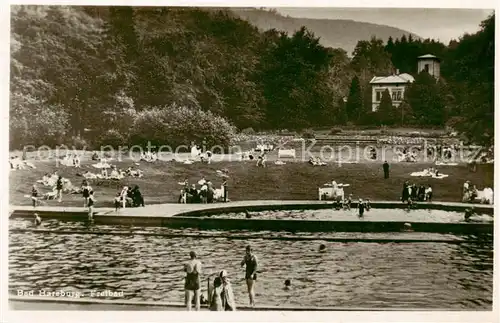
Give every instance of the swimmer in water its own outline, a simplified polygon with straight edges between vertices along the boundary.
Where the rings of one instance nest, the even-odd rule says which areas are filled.
[[[34,225],[36,226],[40,226],[42,221],[37,212],[36,214],[35,212],[34,217],[35,217],[34,221]]]
[[[469,208],[471,209],[467,209],[465,210],[464,221],[466,222],[470,222],[471,220],[471,216],[472,218],[475,214],[476,215],[474,211],[474,207]]]
[[[407,207],[408,211],[412,209],[410,208],[413,208],[413,204],[414,205],[412,200],[409,196],[407,203],[408,209]]]
[[[322,253],[326,252],[326,246],[323,244],[321,244],[319,248],[319,252]]]
[[[366,199],[365,203],[366,211],[370,211],[371,207],[371,204],[369,199]]]
[[[404,223],[404,227],[402,231],[405,232],[413,232],[413,231],[412,227],[410,223]]]
[[[252,217],[248,210],[245,210],[245,216],[248,220],[249,219]]]
[[[194,251],[190,251],[190,259],[184,266],[184,270],[186,274],[185,281],[185,297],[187,310],[190,312],[194,296],[195,310],[198,311],[200,310],[200,297],[201,285],[200,281],[201,267],[201,262],[197,259],[197,255]]]
[[[290,290],[291,288],[291,281],[290,279],[286,279],[284,283],[284,287],[285,285],[284,289],[286,290]]]

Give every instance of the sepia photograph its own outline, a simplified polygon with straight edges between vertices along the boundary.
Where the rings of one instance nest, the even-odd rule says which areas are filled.
[[[107,5],[10,5],[8,216],[3,231],[8,237],[8,311],[318,311],[493,311],[494,248],[495,9],[291,7],[186,7]]]

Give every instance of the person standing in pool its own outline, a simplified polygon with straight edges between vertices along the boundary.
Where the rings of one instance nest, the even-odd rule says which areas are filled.
[[[34,225],[36,226],[40,226],[42,222],[41,218],[39,217],[38,213],[35,213],[34,216],[35,220],[34,218]]]
[[[257,274],[256,274],[258,266],[258,262],[256,256],[252,252],[251,246],[249,244],[246,248],[246,253],[241,263],[241,267],[246,266],[245,272],[245,276],[249,297],[250,305],[255,307],[255,300],[254,285],[257,278]]]
[[[471,217],[476,216],[474,207],[469,208],[465,210],[464,220],[465,222],[469,222],[471,221]]]
[[[87,201],[88,209],[88,215],[89,221],[93,221],[93,211],[95,200],[94,196],[94,192],[92,190],[89,192],[88,203]]]
[[[190,251],[190,260],[185,264],[184,269],[186,274],[185,281],[185,298],[187,310],[190,312],[194,295],[195,303],[195,310],[198,311],[200,310],[200,296],[201,286],[200,282],[201,266],[201,262],[197,259],[197,255],[194,251]]]

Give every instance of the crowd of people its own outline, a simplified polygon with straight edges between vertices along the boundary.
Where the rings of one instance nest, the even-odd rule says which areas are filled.
[[[81,158],[75,153],[73,154],[69,154],[64,156],[59,160],[60,164],[65,166],[70,167],[81,168]]]
[[[236,311],[236,305],[232,285],[226,270],[221,270],[216,276],[208,289],[208,298],[206,302],[211,311]],[[193,303],[196,311],[199,311],[204,299],[201,293],[201,286],[202,264],[194,251],[190,251],[190,260],[184,265],[185,279],[185,303],[188,311],[191,311]],[[249,297],[250,306],[255,307],[255,295],[254,288],[257,278],[258,262],[257,257],[253,254],[251,246],[246,246],[245,254],[241,262],[241,267],[245,267],[245,280]]]
[[[349,194],[347,198],[343,199],[338,199],[334,201],[333,205],[335,210],[351,210],[353,202],[353,195]],[[358,202],[357,203],[358,215],[362,217],[363,216],[365,211],[370,211],[371,207],[371,204],[370,199],[365,199],[359,198]]]
[[[140,190],[138,185],[136,185],[132,188],[131,186],[124,186],[121,191],[117,192],[113,202],[114,202],[115,211],[117,211],[121,208],[126,208],[127,206],[132,207],[136,207],[145,206],[144,202],[144,198]]]
[[[430,184],[426,186],[424,185],[410,184],[410,181],[404,181],[401,199],[404,204],[406,202],[410,204],[413,202],[419,201],[423,202],[424,201],[431,202],[433,193],[432,187]]]
[[[448,175],[439,173],[439,170],[433,167],[430,167],[423,170],[424,171],[417,172],[413,172],[409,175],[411,176],[420,177],[431,177],[436,179],[440,179],[448,177]]]
[[[180,203],[205,203],[224,202],[228,202],[227,181],[227,170],[218,171],[219,176],[223,178],[222,183],[220,189],[215,188],[213,183],[209,180],[204,177],[196,183],[200,186],[198,189],[196,184],[190,184],[187,178],[184,182],[179,182],[179,184],[183,186],[180,193],[178,201]]]
[[[9,169],[12,170],[17,170],[32,169],[36,169],[36,166],[32,163],[26,160],[22,159],[18,156],[13,156],[9,158]]]
[[[155,162],[158,160],[158,156],[156,152],[154,151],[148,151],[144,152],[141,152],[140,159],[140,161],[151,162]]]
[[[493,191],[491,188],[487,187],[482,190],[477,189],[476,185],[471,184],[471,182],[467,180],[463,185],[463,189],[462,193],[463,195],[462,202],[470,203],[474,203],[478,201],[485,204],[493,204]]]
[[[101,179],[120,180],[126,177],[142,178],[144,175],[143,171],[139,169],[135,169],[129,166],[126,170],[119,169],[114,165],[100,165],[103,167],[94,167],[97,168],[101,168],[100,173],[94,173],[87,170],[83,174],[77,173],[76,176],[81,176],[88,180],[97,179]]]

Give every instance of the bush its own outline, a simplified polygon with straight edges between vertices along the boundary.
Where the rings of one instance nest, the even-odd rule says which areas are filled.
[[[30,96],[22,95],[18,93],[14,93],[11,97],[11,104],[9,125],[10,135],[10,143],[12,148],[20,148],[26,145],[33,145],[38,147],[44,145],[52,147],[63,143],[68,131],[68,114],[58,106],[49,105]]]
[[[332,128],[329,133],[330,135],[334,135],[337,134],[342,133],[342,129],[340,128]]]
[[[315,134],[314,131],[310,130],[311,129],[307,129],[302,132],[302,137],[305,139],[313,139],[315,138]]]
[[[242,135],[243,134],[251,135],[256,133],[255,132],[253,128],[249,127],[250,128],[246,128],[241,131]]]
[[[157,146],[167,145],[174,149],[182,145],[188,146],[193,142],[200,145],[202,144],[206,145],[207,149],[216,145],[227,147],[230,145],[235,137],[235,128],[227,121],[223,118],[196,108],[190,108],[174,105],[161,108],[154,108],[138,113],[131,130],[131,143],[144,146],[150,143]]]
[[[94,145],[95,147],[100,149],[103,146],[107,146],[107,145],[111,146],[115,149],[118,149],[119,146],[126,145],[127,141],[128,138],[120,133],[118,130],[114,129],[109,129],[98,137]]]
[[[67,145],[69,148],[79,150],[88,149],[90,148],[86,140],[80,137],[78,137],[74,136],[70,138],[67,144]]]
[[[377,112],[374,112],[370,111],[362,115],[359,121],[359,125],[356,129],[361,129],[365,128],[366,129],[370,129],[372,125],[377,125],[380,123],[379,120],[379,116]]]

